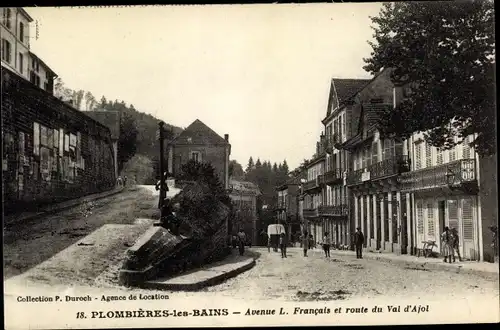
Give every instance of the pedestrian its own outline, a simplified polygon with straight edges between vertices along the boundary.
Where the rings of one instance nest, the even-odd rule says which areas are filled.
[[[356,232],[354,235],[354,240],[356,252],[356,255],[357,259],[362,259],[362,251],[365,239],[360,227],[358,227],[356,228]]]
[[[238,240],[238,239],[236,235],[232,235],[232,245],[233,249],[236,249],[237,248]]]
[[[314,239],[312,234],[310,234],[309,237],[309,249],[314,249]]]
[[[453,258],[453,262],[455,262],[456,261],[455,256],[455,252],[457,253],[459,260],[459,262],[462,262],[462,259],[460,254],[459,245],[459,237],[458,232],[456,228],[452,228],[451,230],[452,236],[452,244]]]
[[[286,236],[284,232],[283,231],[280,235],[279,240],[279,244],[281,253],[281,257],[283,258],[287,258],[286,253]]]
[[[307,252],[309,248],[309,239],[307,231],[306,230],[302,236],[302,245],[303,249],[304,257],[307,257]]]
[[[271,248],[271,237],[272,236],[268,235],[267,242],[268,252],[270,252]]]
[[[331,240],[328,232],[325,232],[323,239],[323,248],[325,253],[325,257],[330,258],[330,252]]]
[[[239,252],[241,256],[244,254],[244,246],[246,238],[246,235],[243,229],[240,229],[240,230],[238,233]]]
[[[441,235],[441,240],[443,247],[444,262],[448,262],[450,263],[452,262],[453,248],[453,236],[449,229],[449,227],[445,226],[444,231]]]
[[[124,176],[123,183],[124,186],[126,186],[127,182],[127,176]]]

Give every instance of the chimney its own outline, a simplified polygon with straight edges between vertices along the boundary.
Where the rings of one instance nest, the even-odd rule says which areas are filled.
[[[228,134],[224,134],[224,138],[226,142],[229,142],[229,135]]]

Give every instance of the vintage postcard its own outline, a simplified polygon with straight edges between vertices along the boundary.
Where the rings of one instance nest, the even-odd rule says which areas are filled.
[[[499,322],[499,291],[495,49],[493,1],[481,0],[462,2],[426,2],[83,7],[1,7],[1,87],[5,329],[74,329],[321,325],[374,325]]]

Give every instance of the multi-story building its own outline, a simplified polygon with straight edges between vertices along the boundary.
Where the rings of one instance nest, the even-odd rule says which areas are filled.
[[[30,24],[34,20],[23,8],[15,7],[9,7],[7,8],[1,8],[2,14],[2,18],[0,24],[1,46],[1,66],[9,69],[39,87],[53,94],[54,84],[54,80],[57,76],[52,69],[30,50],[30,37],[31,39]]]
[[[168,143],[168,171],[170,175],[175,176],[180,174],[182,165],[191,160],[210,163],[214,167],[215,172],[226,189],[229,189],[229,159],[231,148],[229,141],[229,135],[225,134],[224,138],[221,137],[214,131],[202,122],[197,119],[175,138]]]
[[[349,162],[349,153],[345,150],[337,148],[348,139],[352,137],[352,129],[350,125],[352,113],[348,110],[351,103],[351,97],[371,80],[363,79],[343,79],[333,78],[331,84],[327,112],[325,117],[322,121],[325,127],[327,147],[326,152],[324,182],[323,205],[318,208],[318,215],[323,218],[323,223],[324,231],[329,232],[335,245],[339,246],[349,246],[351,241],[352,226],[349,220],[349,193],[345,180]]]
[[[292,238],[296,238],[298,233],[300,234],[301,226],[301,217],[299,213],[299,205],[300,185],[301,175],[289,178],[284,184],[277,187],[278,198],[276,208],[276,213],[277,223],[285,226],[288,237],[288,241],[291,242]]]
[[[234,209],[236,212],[236,216],[232,225],[232,233],[234,236],[239,229],[243,229],[247,235],[251,238],[253,245],[257,245],[258,238],[257,225],[258,218],[257,211],[257,197],[261,195],[261,193],[257,185],[251,182],[234,180],[235,179],[230,179],[229,191],[230,191],[229,195],[231,199]]]
[[[323,205],[324,197],[323,187],[324,185],[324,178],[326,155],[326,139],[323,133],[322,133],[319,140],[316,145],[316,152],[306,166],[306,175],[302,187],[303,195],[303,208],[304,226],[310,235],[312,235],[316,243],[323,237],[323,225],[318,213],[319,207]]]
[[[443,150],[434,147],[425,142],[422,133],[416,133],[403,143],[403,152],[410,155],[413,161],[411,165],[411,171],[401,175],[401,191],[406,202],[407,218],[408,226],[413,229],[408,235],[410,252],[415,253],[422,248],[422,241],[435,241],[437,245],[437,252],[441,251],[440,235],[446,226],[457,229],[460,237],[460,251],[463,258],[471,260],[483,260],[482,229],[480,199],[478,193],[480,188],[478,179],[479,157],[473,148],[469,146],[472,136],[467,138],[464,142],[449,150]]]
[[[367,84],[352,96],[351,105],[345,110],[351,112],[351,137],[342,143],[340,147],[350,152],[350,170],[347,175],[347,183],[353,198],[352,216],[355,227],[360,227],[365,234],[365,247],[372,250],[407,253],[407,222],[402,220],[403,215],[407,212],[405,208],[406,204],[405,196],[401,196],[398,179],[401,173],[410,170],[408,155],[403,152],[403,144],[382,136],[377,125],[381,114],[386,111],[391,111],[395,104],[395,87],[390,79],[390,70],[386,69],[379,73]]]

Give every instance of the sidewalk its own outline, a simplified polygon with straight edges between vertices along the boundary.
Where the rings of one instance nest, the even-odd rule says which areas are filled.
[[[37,218],[48,214],[57,212],[88,202],[104,198],[118,193],[124,190],[124,187],[117,187],[117,188],[107,191],[99,193],[93,194],[70,200],[46,206],[39,209],[38,212],[25,212],[13,214],[4,217],[4,225],[14,225],[18,223],[27,221],[32,220]]]
[[[430,258],[418,257],[410,255],[401,255],[390,253],[380,253],[363,251],[363,258],[403,264],[417,266],[426,269],[435,269],[452,271],[464,273],[469,273],[477,275],[485,276],[499,275],[499,263],[492,263],[473,261],[466,261],[451,263],[444,263],[442,258]],[[331,250],[331,254],[336,255],[355,256],[355,251]]]
[[[160,278],[146,282],[141,286],[148,289],[182,291],[195,291],[207,286],[215,285],[229,278],[234,277],[255,266],[255,257],[251,255],[240,256],[236,254],[232,254],[227,258],[223,260],[183,274],[175,277],[165,278]]]

